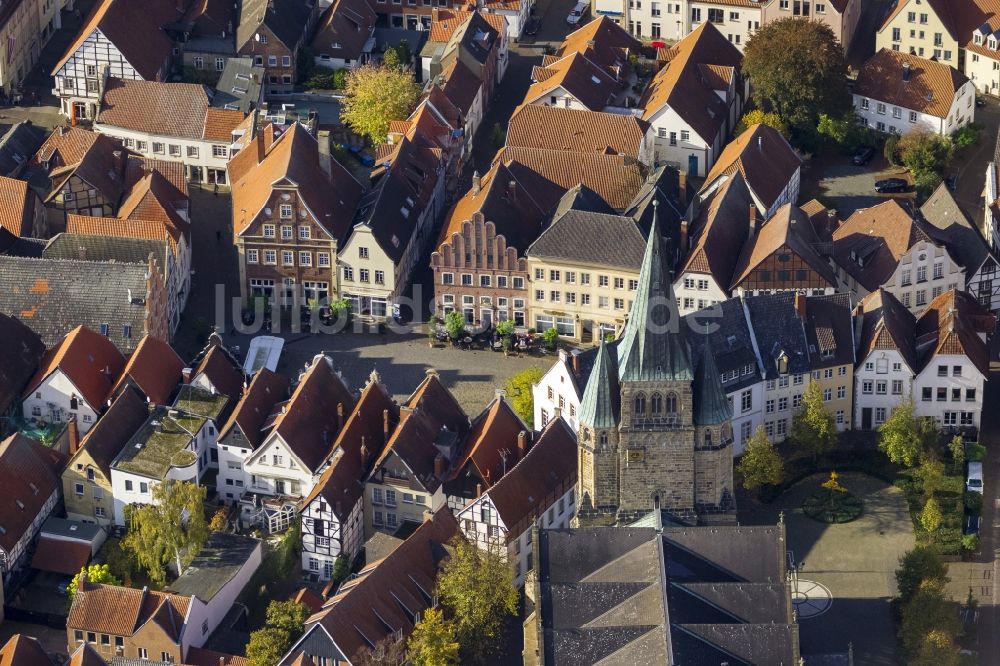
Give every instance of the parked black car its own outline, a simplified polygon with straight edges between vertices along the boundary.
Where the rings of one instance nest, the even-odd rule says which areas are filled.
[[[855,154],[852,159],[853,164],[860,166],[867,164],[871,160],[875,153],[875,149],[871,147],[864,147]]]
[[[984,97],[978,96],[975,99],[975,106],[978,107],[984,107],[986,104],[986,100]]]
[[[908,184],[906,180],[899,178],[890,178],[876,181],[874,188],[876,193],[892,193],[905,192],[908,188]]]
[[[950,190],[954,191],[957,186],[957,174],[949,174],[944,180],[946,187]]]
[[[967,515],[964,533],[968,535],[973,534],[977,535],[980,533],[981,521],[981,516],[975,515]]]
[[[533,17],[528,22],[525,27],[524,33],[530,36],[536,35],[539,29],[540,23],[538,19]]]

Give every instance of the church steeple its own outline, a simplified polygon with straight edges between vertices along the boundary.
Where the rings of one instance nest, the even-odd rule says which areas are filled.
[[[732,418],[732,409],[722,386],[721,379],[710,343],[706,341],[702,349],[702,353],[699,361],[693,386],[693,415],[695,425],[718,425]]]
[[[691,381],[693,374],[689,351],[680,328],[681,324],[672,285],[672,276],[666,264],[667,260],[657,214],[658,201],[653,200],[654,214],[639,277],[638,286],[624,333],[618,348],[619,377],[623,381]]]
[[[615,428],[619,421],[621,396],[615,359],[609,351],[604,340],[601,340],[596,360],[583,393],[579,413],[579,423],[594,429]]]

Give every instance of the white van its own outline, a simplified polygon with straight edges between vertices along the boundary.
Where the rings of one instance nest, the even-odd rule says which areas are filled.
[[[966,487],[967,492],[975,492],[983,494],[983,471],[981,462],[969,462],[968,467],[968,471]]]
[[[589,13],[590,2],[578,2],[571,11],[566,20],[567,24],[574,26],[580,24]]]

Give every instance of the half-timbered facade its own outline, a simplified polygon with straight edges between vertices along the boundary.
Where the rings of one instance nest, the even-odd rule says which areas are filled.
[[[753,229],[738,261],[731,288],[735,293],[757,294],[790,291],[816,295],[833,293],[838,285],[836,275],[827,261],[820,255],[820,251],[829,252],[828,244],[824,250],[809,219],[800,208],[791,204],[785,204],[753,234]]]
[[[539,527],[553,529],[568,528],[576,510],[575,486],[577,481],[576,436],[564,420],[557,418],[550,421],[524,457],[500,480],[456,515],[460,528],[466,537],[481,547],[496,545],[506,548],[509,560],[513,563],[515,584],[522,584],[527,571],[531,569],[531,531],[537,520]]]
[[[170,72],[173,48],[173,41],[161,27],[182,16],[185,3],[168,0],[101,0],[52,72],[55,79],[53,93],[60,98],[60,111],[72,120],[90,120],[96,117],[99,101],[106,77],[154,81],[164,81]],[[138,33],[142,39],[134,38]]]
[[[381,448],[398,421],[398,408],[377,373],[373,372],[356,405],[347,418],[334,445],[333,458],[314,488],[302,502],[302,570],[323,580],[330,580],[337,559],[343,557],[350,563],[360,551],[364,540],[364,480],[370,472]]]
[[[274,423],[259,447],[248,456],[244,465],[244,472],[247,482],[240,500],[240,517],[243,524],[258,525],[272,532],[281,531],[288,527],[296,515],[300,501],[311,493],[318,479],[320,471],[333,453],[331,445],[340,429],[339,415],[354,405],[354,399],[327,357],[319,355],[300,379],[289,400],[276,404],[266,423]]]

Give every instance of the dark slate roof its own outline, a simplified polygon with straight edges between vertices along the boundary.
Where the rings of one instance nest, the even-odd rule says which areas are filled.
[[[766,379],[775,379],[778,375],[777,361],[782,352],[788,357],[788,374],[802,374],[810,371],[809,353],[803,323],[796,313],[794,306],[794,295],[791,291],[779,293],[745,297],[744,301],[750,316],[751,325],[759,345],[759,351]]]
[[[260,25],[265,24],[284,45],[291,50],[305,35],[306,26],[312,14],[314,2],[307,0],[242,0],[236,40],[238,49],[253,39]]]
[[[653,200],[657,201],[659,205],[656,211],[662,235],[667,238],[677,238],[681,220],[684,214],[679,198],[680,185],[678,172],[674,167],[660,166],[651,170],[644,183],[635,196],[630,206],[625,210],[625,214],[633,218],[645,235],[651,227],[654,211]]]
[[[716,425],[728,420],[732,417],[732,409],[722,385],[719,371],[716,364],[714,351],[710,343],[702,345],[702,351],[696,371],[693,386],[693,420],[695,425]]]
[[[122,237],[100,236],[89,236],[65,233],[61,233],[52,238],[46,246],[42,254],[43,259],[77,260],[91,262],[113,262],[117,264],[139,264],[146,268],[151,253],[154,257],[162,274],[167,254],[170,250],[167,240],[151,240]]]
[[[29,121],[22,121],[12,126],[0,139],[0,175],[11,176],[19,172],[39,149],[46,138],[47,133],[44,128],[34,125]]]
[[[784,583],[784,531],[781,526],[663,528],[661,537],[656,528],[600,528],[541,530],[538,536],[540,647],[546,663],[554,665],[590,665],[611,656],[615,663],[655,664],[758,664],[794,666],[798,657],[795,625],[791,622],[788,590]]]
[[[635,222],[629,217],[576,210],[568,210],[554,221],[528,248],[528,256],[568,261],[635,270],[641,265],[645,240]]]
[[[711,344],[716,365],[721,374],[733,371],[739,371],[739,376],[731,381],[724,384],[724,389],[729,393],[747,388],[763,379],[754,350],[753,337],[740,299],[734,298],[685,316],[682,328],[686,335],[693,357],[700,357],[702,348],[707,342]],[[750,365],[750,372],[746,374],[742,371]]]
[[[261,541],[250,537],[220,532],[212,532],[202,549],[180,577],[168,586],[170,592],[188,596],[195,596],[207,603],[227,584],[233,579],[248,562],[257,548],[261,547]]]
[[[259,99],[265,70],[264,66],[254,66],[252,58],[228,58],[224,69],[215,87],[215,94],[210,102],[213,107],[238,110],[245,114],[254,109]]]
[[[615,212],[600,195],[590,188],[582,184],[578,184],[570,189],[561,197],[552,218],[557,219],[567,212],[571,210],[610,215],[615,215]]]
[[[850,295],[845,293],[807,297],[805,327],[812,369],[817,369],[849,364],[853,365],[855,361],[854,331],[852,314],[853,306]]]
[[[405,39],[411,52],[415,54],[420,52],[430,32],[426,30],[416,31],[399,28],[385,27],[379,27],[377,26],[374,31],[375,43],[375,50],[382,53],[387,47],[398,48]]]
[[[944,242],[953,258],[966,269],[966,278],[971,279],[989,255],[989,249],[978,228],[970,222],[944,183],[941,184],[920,208],[920,213],[927,224],[925,228]]]
[[[10,256],[0,258],[0,313],[16,316],[33,329],[50,348],[55,345],[73,328],[82,324],[95,331],[100,331],[101,324],[108,324],[109,339],[123,352],[130,352],[136,347],[143,334],[147,308],[144,299],[146,292],[146,264],[128,264],[105,262],[54,260]],[[123,325],[131,325],[131,338],[123,338]],[[129,290],[135,302],[129,300]]]
[[[639,284],[618,349],[619,376],[622,381],[667,381],[690,380],[694,377],[687,343],[680,332],[680,323],[676,308],[671,277],[667,262],[670,252],[661,235],[655,213],[638,280]]]
[[[618,370],[615,355],[610,351],[605,341],[601,340],[594,364],[582,396],[579,412],[579,423],[596,428],[613,428],[617,426],[620,416],[620,403],[621,393],[618,381]]]
[[[38,335],[16,317],[8,316],[0,311],[0,340],[4,341],[0,349],[0,415],[5,414],[12,404],[19,399],[21,392],[26,386],[39,366],[45,347]]]
[[[0,247],[0,254],[15,257],[28,257],[41,258],[48,241],[43,239],[27,238],[21,237],[12,239],[12,243],[4,247]],[[4,230],[0,230],[0,238],[4,235]]]
[[[469,54],[481,65],[486,64],[490,53],[497,41],[498,33],[478,11],[470,14],[468,18],[454,30],[448,43],[445,47],[442,60],[448,57],[452,50],[458,48]]]

